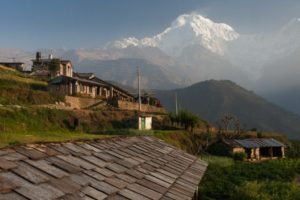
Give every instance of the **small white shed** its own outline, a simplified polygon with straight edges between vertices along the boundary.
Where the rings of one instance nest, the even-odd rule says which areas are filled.
[[[139,116],[138,119],[138,129],[141,130],[151,130],[152,128],[152,116]]]

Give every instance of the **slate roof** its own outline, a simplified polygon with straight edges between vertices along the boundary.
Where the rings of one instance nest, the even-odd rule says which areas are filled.
[[[268,147],[284,147],[286,146],[282,143],[272,138],[251,138],[247,139],[235,139],[230,140],[228,139],[223,141],[230,146],[235,147],[253,148]]]
[[[74,82],[79,81],[77,82],[85,83],[91,85],[102,86],[107,87],[107,85],[96,82],[88,79],[84,79],[76,77],[72,77],[61,75],[59,76],[57,76],[53,78],[48,81],[49,84],[60,84],[65,82],[66,81]]]
[[[95,77],[94,73],[85,73],[73,72],[73,77],[76,77],[86,79],[90,79]]]
[[[121,138],[106,139],[85,142],[63,143],[36,144],[5,149],[0,150],[0,200],[21,200],[28,199],[37,200],[60,199],[69,200],[84,199],[88,200],[93,199],[134,199],[138,200],[149,199],[192,199],[198,185],[207,167],[207,163],[201,160],[159,140],[151,137],[129,137]]]

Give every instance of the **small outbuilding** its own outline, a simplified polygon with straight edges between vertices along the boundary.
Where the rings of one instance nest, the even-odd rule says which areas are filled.
[[[262,160],[269,159],[284,158],[285,156],[285,149],[286,145],[272,138],[250,138],[248,139],[224,139],[223,142],[231,148],[231,153],[239,153],[244,152],[247,154],[247,158],[250,160]]]
[[[139,116],[138,119],[138,129],[141,130],[151,130],[152,128],[152,116]]]

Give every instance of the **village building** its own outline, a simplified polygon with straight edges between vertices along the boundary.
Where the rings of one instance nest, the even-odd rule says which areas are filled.
[[[59,93],[63,95],[70,96],[86,97],[107,99],[116,98],[121,100],[130,101],[134,101],[134,97],[126,91],[121,88],[110,83],[102,80],[98,78],[92,73],[74,73],[73,68],[72,62],[68,60],[64,60],[55,58],[51,55],[47,58],[42,58],[41,53],[37,51],[36,58],[31,62],[33,62],[31,75],[39,77],[48,80],[48,87],[51,92]]]
[[[3,66],[11,68],[22,72],[24,69],[24,63],[22,62],[0,62],[0,65],[4,65]]]
[[[74,72],[72,63],[68,60],[63,60],[55,58],[51,55],[47,58],[42,58],[41,53],[37,51],[36,58],[31,62],[33,62],[31,75],[39,77],[48,80],[48,87],[50,92],[56,93],[70,97],[75,97],[77,98],[84,97],[102,100],[107,100],[108,104],[116,108],[124,110],[138,110],[137,98],[122,88],[96,77],[94,73],[84,73]],[[150,95],[146,94],[146,95],[141,96],[142,104],[143,104],[141,112],[147,112],[164,113],[165,111],[158,99]],[[75,108],[82,108],[82,103],[75,103],[78,101],[73,98],[65,98],[68,104]],[[97,103],[91,101],[92,105],[96,105]],[[89,108],[91,105],[87,105]]]
[[[41,199],[45,200],[60,199],[70,199],[74,200],[87,199],[136,199],[140,200],[157,199],[182,199],[187,200],[198,199],[198,186],[207,168],[207,163],[196,156],[191,155],[175,147],[155,138],[143,136],[143,137],[121,137],[90,141],[77,142],[34,144],[1,149],[0,160],[0,200],[20,200],[27,199],[34,200]]]
[[[31,62],[33,62],[32,67],[32,71],[31,75],[47,79],[59,76],[65,76],[72,77],[73,75],[73,66],[71,61],[69,60],[64,60],[56,58],[55,58],[51,55],[50,54],[48,58],[42,58],[41,54],[42,53],[38,52],[36,54],[36,58]]]
[[[48,83],[49,90],[52,92],[59,93],[64,95],[73,96],[83,97],[98,98],[107,99],[116,98],[120,100],[127,101],[134,101],[134,96],[122,89],[109,83],[102,80],[94,76],[94,74],[88,73],[91,76],[88,76],[85,74],[74,73],[74,76],[67,76],[61,75],[49,80]]]
[[[236,153],[240,153],[243,152],[247,154],[247,158],[251,160],[262,160],[269,159],[284,158],[285,156],[285,149],[286,145],[272,138],[250,138],[248,139],[224,139],[223,142],[230,147],[231,151],[232,154]]]
[[[103,87],[100,87],[97,91],[97,95],[104,96],[106,97],[104,98],[114,98],[119,100],[132,101],[130,102],[134,101],[134,96],[125,90],[115,85],[96,77],[94,73],[73,73],[73,76],[78,78],[87,80],[92,81],[98,84],[103,85]]]

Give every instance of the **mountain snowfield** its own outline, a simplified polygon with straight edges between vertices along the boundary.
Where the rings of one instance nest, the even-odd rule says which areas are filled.
[[[182,53],[183,49],[188,46],[197,44],[201,45],[212,52],[222,55],[224,54],[224,43],[237,39],[239,35],[233,28],[226,24],[220,23],[216,23],[207,18],[197,14],[185,14],[179,16],[171,25],[162,32],[152,37],[147,37],[140,40],[134,37],[126,38],[108,43],[107,48],[121,48],[123,49],[131,46],[140,47],[156,47],[160,49],[170,56],[178,56]]]
[[[152,37],[147,37],[140,39],[133,37],[125,38],[110,42],[106,45],[104,49],[111,52],[118,52],[120,57],[126,53],[126,57],[136,57],[127,53],[136,48],[141,49],[150,48],[154,48],[158,49],[173,60],[173,65],[180,66],[189,71],[186,75],[191,81],[191,83],[211,79],[230,79],[237,82],[246,88],[263,90],[268,89],[257,86],[256,82],[265,77],[265,66],[270,66],[276,60],[291,55],[300,48],[300,18],[293,19],[277,31],[270,33],[253,34],[251,35],[237,33],[230,25],[222,23],[217,23],[196,13],[186,14],[181,15],[175,20],[162,32]],[[155,64],[167,66],[165,63],[159,63],[163,60],[158,60]],[[147,54],[142,57],[147,59]],[[174,70],[173,66],[169,68]],[[149,60],[152,61],[151,55]]]

